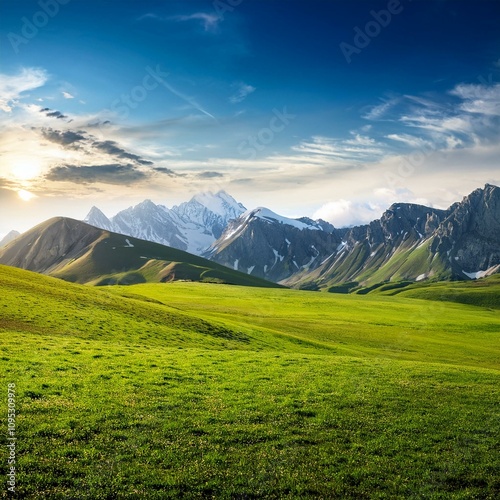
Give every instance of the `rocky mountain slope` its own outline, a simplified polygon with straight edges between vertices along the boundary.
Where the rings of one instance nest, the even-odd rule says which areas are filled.
[[[290,219],[276,214],[268,209],[260,207],[246,212],[237,219],[231,222],[221,236],[203,256],[209,259],[235,269],[276,282],[286,279],[297,273],[306,272],[319,266],[324,258],[332,253],[332,248],[336,248],[340,243],[340,237],[330,224],[305,218],[301,219]]]
[[[178,280],[201,281],[267,287],[274,287],[278,285],[232,270],[213,262],[177,249],[103,230],[73,219],[58,217],[47,221],[31,229],[0,249],[0,264],[12,266],[53,276],[74,282],[99,285],[112,284],[127,284],[147,282],[161,282]]]
[[[341,283],[350,283],[354,286],[369,286],[379,282],[405,280],[418,281],[429,278],[442,279],[469,279],[496,273],[500,266],[500,188],[487,184],[484,189],[479,189],[445,211],[414,204],[401,203],[393,204],[380,218],[366,225],[345,229],[336,229],[321,221],[287,219],[262,208],[247,212],[228,226],[226,230],[204,255],[208,258],[227,266],[290,286],[311,289],[330,289]]]
[[[284,281],[287,285],[314,289],[331,287],[340,283],[353,282],[359,285],[369,286],[380,282],[405,280],[418,281],[429,278],[440,279],[472,279],[493,274],[500,271],[500,188],[487,184],[484,189],[478,189],[446,210],[438,210],[411,204],[394,204],[383,214],[382,218],[367,225],[352,228],[343,237],[342,244],[335,253],[314,270],[301,272]]]
[[[92,226],[130,236],[159,243],[198,255],[205,251],[220,235],[230,220],[237,218],[246,208],[222,190],[214,194],[209,192],[196,195],[188,202],[183,203],[170,209],[162,205],[158,205],[148,200],[120,212],[109,220],[97,207],[93,207],[84,221]]]
[[[327,222],[306,218],[292,219],[281,216],[263,207],[248,211],[225,192],[199,194],[188,202],[170,209],[147,201],[123,211],[109,220],[97,207],[92,209],[87,219],[93,226],[71,222],[44,225],[20,236],[0,250],[0,262],[41,272],[55,273],[64,269],[66,279],[81,280],[75,269],[85,274],[88,265],[96,275],[126,272],[107,268],[95,272],[95,264],[86,259],[84,267],[72,263],[80,258],[105,234],[121,233],[114,248],[130,248],[123,241],[133,241],[123,237],[132,234],[144,241],[132,245],[137,248],[158,241],[202,255],[212,261],[212,265],[229,272],[246,273],[252,279],[263,279],[299,288],[337,290],[340,283],[345,290],[370,286],[389,281],[421,281],[427,279],[474,279],[500,272],[500,188],[488,184],[445,210],[405,203],[395,203],[377,220],[365,225],[349,228],[337,229]],[[137,259],[184,262],[195,256],[154,258],[155,251],[146,249]],[[141,279],[164,279],[155,272],[144,274],[142,260],[129,263],[122,269],[140,269]],[[108,268],[116,254],[108,252],[106,260]],[[196,266],[205,269],[210,267],[203,258]],[[186,275],[177,266],[177,277],[190,275],[192,267]],[[163,271],[165,266],[150,264],[152,269]],[[43,237],[40,241],[32,234],[39,234],[42,228]],[[97,259],[92,251],[88,256]]]

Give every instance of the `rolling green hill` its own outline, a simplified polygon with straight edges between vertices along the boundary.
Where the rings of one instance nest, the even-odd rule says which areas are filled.
[[[177,282],[111,287],[87,287],[0,265],[0,370],[5,383],[15,384],[17,494],[23,498],[122,499],[235,498],[473,498],[496,499],[500,493],[498,443],[499,357],[500,311],[482,307],[399,296],[321,294],[302,291]]]
[[[102,230],[76,220],[59,217],[46,221],[20,236],[0,250],[0,263],[46,274],[73,282],[99,285],[173,281],[177,280],[198,281],[262,287],[281,287],[279,285],[242,273],[174,248]]]
[[[454,302],[491,308],[500,309],[500,276],[494,275],[489,277],[471,281],[437,282],[407,283],[398,283],[382,284],[369,293],[393,296],[398,295],[402,297],[442,301]]]

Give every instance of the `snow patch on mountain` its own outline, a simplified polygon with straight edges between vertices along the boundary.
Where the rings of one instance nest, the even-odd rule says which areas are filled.
[[[146,200],[141,203],[120,212],[110,219],[100,210],[96,207],[92,208],[84,221],[91,225],[103,229],[138,238],[159,243],[200,255],[221,235],[230,220],[238,218],[247,209],[224,191],[215,193],[209,192],[196,194],[190,201],[181,204],[170,209],[163,205],[157,205],[150,200]]]
[[[267,222],[272,223],[286,224],[294,227],[301,230],[307,229],[314,230],[322,230],[315,224],[308,224],[295,219],[288,218],[277,214],[270,210],[264,207],[259,207],[255,209],[245,212],[242,217],[245,220],[251,217],[255,217],[263,220]]]
[[[471,279],[479,279],[489,275],[493,268],[492,268],[485,270],[481,270],[473,272],[470,272],[462,271],[465,275]]]

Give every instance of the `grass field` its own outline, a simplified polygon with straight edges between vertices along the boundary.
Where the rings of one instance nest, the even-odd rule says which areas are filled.
[[[400,294],[403,297],[418,298],[422,299],[446,301],[491,308],[500,309],[500,275],[496,274],[486,278],[470,281],[444,282],[435,283],[431,282],[423,282],[410,284],[401,288],[396,288],[390,285],[386,285],[388,290],[383,291],[382,287],[374,291],[386,295],[396,295]]]
[[[500,495],[499,424],[499,355],[500,313],[497,309],[403,296],[344,295],[199,283],[144,284],[125,287],[88,288],[0,265],[0,353],[5,402],[8,383],[16,383],[17,495],[23,498],[111,499],[116,498],[211,498],[234,499],[269,498],[378,498],[495,499]],[[2,456],[2,474],[6,474],[6,457]]]

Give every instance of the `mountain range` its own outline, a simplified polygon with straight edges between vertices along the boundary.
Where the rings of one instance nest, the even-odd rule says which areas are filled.
[[[299,220],[285,220],[263,209],[247,212],[229,224],[226,230],[204,255],[210,259],[225,265],[254,274],[289,286],[308,289],[328,289],[332,291],[340,284],[350,283],[352,287],[370,286],[387,281],[420,281],[426,279],[472,279],[492,274],[500,271],[500,188],[487,184],[484,189],[478,189],[445,211],[415,204],[401,203],[394,204],[377,220],[365,225],[340,229],[320,226],[312,221],[299,225]]]
[[[18,231],[12,230],[0,240],[0,247],[4,246],[19,236],[20,234]]]
[[[210,192],[197,194],[189,201],[169,209],[165,206],[156,204],[148,200],[120,212],[110,219],[97,207],[92,207],[84,222],[99,228],[158,243],[199,255],[209,247],[220,236],[230,220],[239,216],[247,209],[222,190],[214,194]]]
[[[217,270],[236,273],[240,282],[242,276],[302,289],[338,291],[348,291],[366,289],[388,281],[405,281],[474,279],[500,272],[500,188],[487,184],[444,210],[408,203],[397,203],[388,208],[380,218],[368,224],[349,228],[337,228],[322,220],[315,221],[306,217],[293,219],[281,216],[264,207],[248,210],[224,191],[198,194],[188,201],[170,209],[147,200],[108,219],[98,208],[93,207],[84,223],[67,219],[55,219],[21,235],[0,249],[0,263],[46,272],[75,281],[82,281],[74,269],[86,269],[89,263],[76,265],[72,259],[95,258],[96,241],[111,237],[115,248],[127,248],[124,237],[134,238],[133,247],[142,248],[146,241],[161,244],[153,249],[149,247],[133,262],[116,269],[103,267],[85,278],[84,282],[102,281],[102,275],[113,282],[125,279],[120,273],[140,272],[135,279],[163,281],[165,264],[148,264],[161,274],[143,272],[144,259],[177,263],[177,276],[188,277],[180,271],[182,261],[206,269],[217,266]],[[35,253],[33,246],[38,237],[45,242]],[[103,259],[111,265],[114,258],[110,255]],[[190,252],[172,256],[173,250]],[[51,236],[46,238],[49,227]]]
[[[91,226],[83,222],[68,218],[57,217],[40,224],[21,235],[0,249],[0,263],[60,278],[72,282],[97,285],[122,284],[133,284],[149,282],[163,282],[179,280],[234,284],[247,286],[270,287],[280,286],[265,280],[229,269],[221,265],[183,251],[145,240],[129,237]]]

